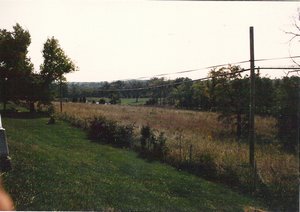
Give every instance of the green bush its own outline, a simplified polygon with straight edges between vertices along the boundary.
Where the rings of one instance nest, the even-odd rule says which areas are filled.
[[[95,117],[94,119],[90,121],[88,132],[88,134],[89,138],[95,141],[107,143],[120,147],[130,147],[131,145],[132,138],[133,132],[133,127],[132,125],[128,125],[124,126],[123,125],[119,125],[114,121],[108,120],[104,117]]]
[[[99,99],[99,104],[105,104],[106,102],[104,98],[100,98],[102,99]]]
[[[166,154],[167,156],[168,149],[166,145],[166,140],[167,140],[163,133],[161,133],[157,136],[152,129],[148,126],[142,126],[141,131],[141,136],[140,140],[141,144],[141,152],[142,156],[146,156],[152,158],[152,159],[165,160]]]
[[[133,134],[133,126],[131,125],[126,125],[124,126],[120,125],[116,125],[115,136],[114,143],[112,143],[116,146],[121,147],[131,147]]]
[[[152,133],[150,128],[147,124],[147,126],[142,126],[141,131],[141,139],[140,137],[141,147],[142,151],[145,151],[147,142],[148,142]]]
[[[145,103],[145,105],[154,105],[158,104],[158,99],[156,98],[152,98],[148,99]]]
[[[194,162],[196,166],[195,168],[196,173],[199,174],[204,177],[211,178],[216,178],[217,176],[217,165],[216,167],[215,157],[210,153],[206,153],[204,152],[196,156],[196,158]]]

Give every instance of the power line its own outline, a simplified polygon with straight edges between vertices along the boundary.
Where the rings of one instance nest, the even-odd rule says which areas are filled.
[[[135,91],[139,91],[148,90],[152,89],[165,87],[178,85],[182,84],[186,82],[194,82],[203,81],[211,79],[216,78],[217,77],[208,76],[209,77],[205,77],[192,80],[187,80],[179,82],[166,83],[166,84],[152,86],[136,88],[120,89],[99,90],[97,91],[101,92],[116,92]],[[278,70],[300,70],[300,68],[288,67],[255,67],[256,70],[267,70],[265,69],[273,70],[271,69]],[[233,75],[245,72],[251,70],[249,69],[242,69],[242,70],[234,72],[221,74],[217,76],[218,77],[222,77],[230,75]],[[215,66],[209,66],[212,67],[219,67],[219,65]]]
[[[100,90],[97,91],[104,92],[112,92],[133,91],[139,91],[151,89],[164,87],[178,85],[182,84],[186,82],[194,82],[206,80],[214,78],[215,77],[204,77],[199,79],[191,80],[187,80],[179,82],[174,82],[166,84],[154,86],[142,87],[138,88],[120,89]],[[151,76],[153,77],[157,77],[170,75],[177,74],[188,73],[197,71],[201,70],[212,69],[223,66],[232,65],[242,64],[250,62],[249,60],[246,60],[242,61],[232,63],[222,64],[221,64],[210,66],[182,71],[170,73],[165,73]],[[263,70],[267,69],[272,70],[272,69],[276,70],[296,70],[300,69],[300,68],[288,67],[257,67],[254,69],[259,69]],[[300,56],[296,55],[298,56],[283,57],[269,58],[259,59],[254,60],[256,61],[267,61],[278,60],[289,59],[300,58]],[[220,77],[235,74],[240,73],[251,70],[249,69],[243,69],[240,71],[235,72],[231,73],[227,73],[222,75],[217,76]],[[129,80],[137,80],[141,79],[150,78],[151,77],[138,77],[140,78],[132,79],[126,79]],[[127,80],[122,80],[125,81]]]
[[[137,78],[135,79],[125,79],[122,81],[131,80],[138,80],[150,78],[157,77],[161,77],[170,75],[188,73],[203,70],[216,68],[218,67],[230,65],[235,65],[248,63],[251,61],[247,60],[245,60],[241,61],[232,63],[227,63],[210,66],[198,68],[196,69],[191,69],[182,71],[165,73],[154,75],[146,77],[147,76]],[[259,59],[253,60],[257,62],[268,61],[278,60],[291,59],[300,58],[300,56],[296,55],[297,56],[281,57],[267,58]]]
[[[269,70],[300,70],[300,67],[296,68],[297,67],[257,67],[256,69],[264,70],[268,69]]]
[[[258,62],[263,61],[267,61],[278,60],[291,59],[300,58],[300,56],[291,56],[287,57],[280,57],[270,58],[258,59],[254,60]]]
[[[197,69],[193,69],[181,71],[175,72],[166,73],[154,75],[150,77],[141,77],[135,79],[139,80],[137,79],[143,79],[155,77],[159,77],[164,76],[176,74],[188,73],[202,70],[211,69],[223,66],[232,65],[242,64],[250,62],[247,60],[243,60],[245,61],[242,61],[231,63],[222,64],[210,66],[198,68]]]
[[[149,90],[152,89],[165,87],[179,85],[188,82],[195,82],[208,80],[214,78],[221,77],[225,76],[238,74],[244,72],[251,70],[249,69],[242,69],[242,70],[234,72],[221,74],[216,77],[214,77],[210,76],[197,79],[193,80],[187,80],[179,82],[174,82],[160,85],[144,87],[137,88],[123,89],[119,89],[101,90],[97,90],[100,92],[110,92],[135,91]]]

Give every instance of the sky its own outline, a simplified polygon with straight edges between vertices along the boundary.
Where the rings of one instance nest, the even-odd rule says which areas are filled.
[[[191,73],[167,75],[166,79],[172,79],[178,77],[188,77],[195,79],[207,76],[209,69],[205,70],[200,68],[214,65],[234,63],[240,61],[249,60],[249,27],[254,26],[255,59],[263,58],[286,57],[290,55],[300,55],[300,42],[295,40],[289,43],[291,36],[286,34],[285,31],[294,31],[293,20],[299,21],[297,10],[300,6],[300,2],[226,2],[174,1],[128,1],[66,0],[0,0],[0,28],[12,30],[12,26],[18,23],[31,33],[31,44],[29,48],[29,56],[34,65],[35,72],[39,72],[39,68],[43,61],[42,53],[43,45],[47,39],[53,36],[57,39],[67,55],[71,58],[80,70],[66,75],[68,81],[81,82],[111,81],[129,79],[136,79],[142,77],[150,77],[164,73],[171,73],[193,69],[202,69]],[[296,65],[289,59],[256,63],[255,65],[260,67],[273,66],[286,67]],[[286,74],[281,70],[262,71],[261,74],[277,78]],[[242,68],[249,68],[249,64],[242,64]]]

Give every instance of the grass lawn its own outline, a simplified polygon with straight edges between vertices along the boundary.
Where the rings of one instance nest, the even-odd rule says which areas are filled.
[[[148,98],[139,98],[137,103],[135,98],[121,98],[121,105],[129,105],[133,106],[136,105],[145,105],[145,103],[150,99]]]
[[[155,211],[206,211],[211,210],[234,211],[242,211],[248,207],[261,207],[261,204],[248,197],[242,196],[217,184],[212,183],[187,173],[178,171],[170,166],[155,162],[148,162],[139,158],[134,152],[95,143],[88,141],[84,132],[60,121],[53,125],[46,125],[48,118],[42,117],[17,117],[11,118],[3,118],[3,125],[6,130],[13,167],[13,170],[3,176],[4,187],[11,195],[15,203],[17,210],[104,210],[109,209]]]

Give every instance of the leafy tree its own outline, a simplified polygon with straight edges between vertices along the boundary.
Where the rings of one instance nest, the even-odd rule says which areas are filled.
[[[190,79],[186,78],[183,82],[183,83],[178,86],[176,86],[173,90],[172,94],[174,99],[175,99],[175,105],[176,107],[185,108],[192,108],[193,106],[193,89],[192,87],[193,83]]]
[[[210,108],[209,101],[208,90],[206,82],[201,82],[201,81],[193,84],[192,89],[193,87],[193,97],[192,95],[193,103],[193,107],[197,109],[204,110],[209,110]]]
[[[277,94],[278,102],[278,135],[281,141],[283,141],[283,145],[287,150],[295,152],[297,148],[299,140],[299,113],[300,99],[299,94],[300,86],[300,78],[295,76],[290,77],[285,77],[281,80]]]
[[[105,104],[106,102],[107,101],[103,98],[102,98],[100,99],[99,100],[99,104]]]
[[[143,83],[141,81],[135,80],[131,80],[129,83],[130,89],[136,89],[136,90],[131,91],[132,97],[134,97],[136,99],[136,103],[137,103],[139,98],[142,93],[142,91],[137,89],[139,88],[143,87]]]
[[[166,83],[164,79],[165,78],[160,78],[154,77],[156,78],[153,78],[148,81],[148,86],[150,87],[154,87],[152,88],[151,89],[151,96],[153,100],[153,102],[158,102],[156,103],[162,104],[162,98],[163,94],[162,91],[162,87],[159,87],[165,84]]]
[[[60,85],[60,97],[62,98],[62,83],[66,80],[64,76],[64,74],[71,73],[69,72],[77,71],[77,68],[71,59],[66,55],[64,51],[60,46],[58,40],[53,37],[52,38],[48,38],[44,45],[43,51],[42,52],[44,60],[44,61],[40,68],[41,68],[41,75],[44,77],[45,81],[45,86],[49,86],[52,82],[58,81]],[[61,100],[61,111],[62,109],[62,99]]]
[[[256,114],[261,115],[273,115],[275,112],[275,90],[273,81],[270,79],[265,77],[261,78],[262,77],[257,76],[255,81],[256,91],[255,101],[256,107]]]
[[[209,73],[213,78],[213,88],[210,90],[213,90],[213,94],[211,96],[216,103],[216,109],[221,112],[219,119],[235,128],[238,141],[241,137],[242,133],[242,127],[247,124],[247,116],[242,117],[244,114],[248,114],[249,96],[248,91],[249,93],[248,79],[243,79],[240,73],[241,69],[239,66],[230,66],[226,67],[223,67],[218,70],[213,70]],[[233,121],[236,120],[236,122]]]
[[[12,33],[4,29],[0,29],[0,79],[2,86],[2,92],[1,98],[4,104],[4,111],[6,108],[6,101],[11,100],[26,99],[26,96],[28,96],[28,92],[26,93],[24,92],[29,90],[24,88],[28,81],[29,76],[32,74],[33,66],[30,59],[27,55],[28,51],[27,49],[31,42],[31,40],[29,32],[25,30],[17,23],[13,28]]]
[[[115,92],[114,91],[111,95],[110,99],[110,103],[113,104],[120,104],[121,102],[119,95],[119,93]]]

